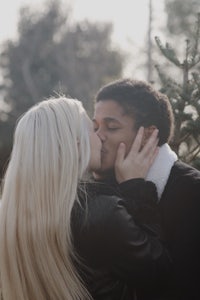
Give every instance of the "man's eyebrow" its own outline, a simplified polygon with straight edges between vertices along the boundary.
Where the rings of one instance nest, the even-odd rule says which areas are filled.
[[[110,117],[105,117],[104,120],[108,122],[115,122],[119,123],[120,121],[118,119]]]
[[[119,123],[120,123],[120,120],[119,120],[115,118],[110,117],[106,117],[102,119],[104,120],[104,121],[108,123],[112,122]],[[95,118],[92,119],[93,122],[97,122]]]

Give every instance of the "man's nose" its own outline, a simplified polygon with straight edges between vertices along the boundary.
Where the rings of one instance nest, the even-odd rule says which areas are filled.
[[[104,131],[100,128],[96,131],[96,133],[102,142],[104,142],[106,139],[106,135]]]

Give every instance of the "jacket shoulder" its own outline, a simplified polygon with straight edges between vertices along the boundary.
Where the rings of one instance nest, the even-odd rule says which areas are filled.
[[[177,161],[176,163],[175,161],[173,168],[172,166],[171,174],[172,176],[176,176],[178,177],[182,176],[196,179],[200,179],[200,171],[193,167],[181,161]]]
[[[172,168],[164,191],[162,196],[162,200],[161,203],[164,199],[168,202],[171,198],[171,202],[182,203],[181,207],[183,207],[183,203],[186,203],[192,207],[194,203],[193,202],[200,204],[199,198],[200,192],[200,171],[196,169],[191,166],[180,161],[177,161]]]

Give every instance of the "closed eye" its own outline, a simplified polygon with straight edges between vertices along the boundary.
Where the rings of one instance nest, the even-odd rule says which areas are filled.
[[[112,128],[111,126],[110,128],[106,128],[110,131],[115,131],[119,129],[118,127],[114,127]]]

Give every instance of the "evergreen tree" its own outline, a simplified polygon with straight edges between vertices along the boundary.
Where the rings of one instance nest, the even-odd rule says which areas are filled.
[[[189,37],[194,33],[193,26],[195,18],[195,14],[200,11],[200,4],[199,0],[165,0],[165,8],[167,15],[167,26],[170,33],[175,35],[178,37],[186,36]]]
[[[156,37],[156,42],[163,55],[172,63],[175,69],[179,68],[181,75],[181,81],[177,81],[166,75],[164,71],[158,65],[156,66],[162,86],[161,92],[167,94],[171,102],[175,118],[175,132],[173,140],[171,144],[172,147],[177,153],[182,160],[200,169],[200,74],[197,68],[200,61],[199,43],[200,35],[200,14],[198,14],[196,25],[192,40],[186,39],[185,56],[182,62],[180,60],[177,56],[176,52],[172,46],[168,43],[164,46],[158,37]]]

